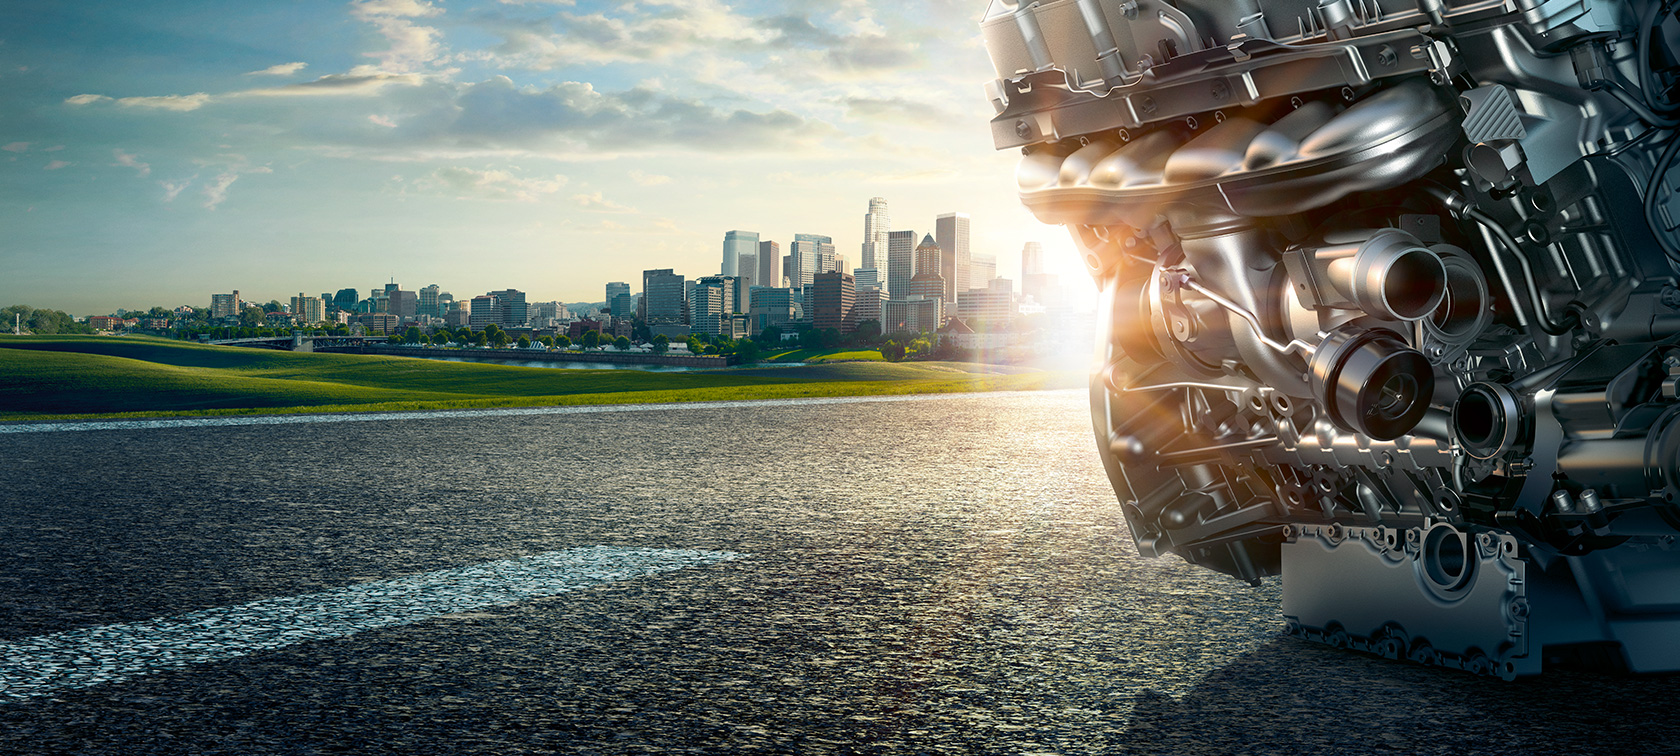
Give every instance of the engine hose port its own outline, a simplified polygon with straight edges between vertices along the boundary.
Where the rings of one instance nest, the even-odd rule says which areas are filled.
[[[1391,331],[1344,326],[1332,332],[1314,354],[1310,369],[1315,393],[1327,409],[1332,420],[1340,427],[1379,440],[1390,440],[1410,432],[1428,411],[1428,402],[1434,391],[1434,372],[1426,358]]]
[[[1471,456],[1480,459],[1489,459],[1509,451],[1515,445],[1521,425],[1521,410],[1513,393],[1502,385],[1480,382],[1471,385],[1464,390],[1452,409],[1452,427],[1459,442]]]
[[[1389,320],[1414,321],[1424,319],[1436,310],[1448,293],[1449,275],[1443,260],[1414,236],[1404,231],[1390,228],[1378,230],[1355,249],[1345,247],[1318,251],[1328,282],[1353,305],[1372,315]]]
[[[1475,563],[1473,553],[1468,542],[1468,534],[1444,524],[1430,528],[1425,535],[1420,548],[1419,563],[1424,575],[1432,587],[1441,591],[1456,592],[1467,588],[1473,579]]]
[[[1430,314],[1426,322],[1432,332],[1454,343],[1474,335],[1482,328],[1483,316],[1490,304],[1485,282],[1474,264],[1461,259],[1444,258],[1446,277],[1444,296]]]
[[[1422,248],[1410,248],[1386,259],[1387,268],[1377,275],[1381,292],[1380,303],[1383,309],[1404,320],[1418,320],[1433,312],[1443,300],[1449,284],[1446,270],[1440,260],[1434,253]]]

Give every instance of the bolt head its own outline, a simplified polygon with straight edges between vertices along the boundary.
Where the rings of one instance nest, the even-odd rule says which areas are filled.
[[[1028,138],[1033,134],[1033,129],[1030,123],[1025,120],[1019,120],[1015,127],[1015,131],[1018,137],[1023,138]]]

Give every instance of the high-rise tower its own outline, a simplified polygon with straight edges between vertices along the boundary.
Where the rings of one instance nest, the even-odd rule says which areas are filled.
[[[905,296],[910,279],[915,273],[914,253],[917,242],[917,235],[913,230],[889,231],[888,238],[888,247],[885,281],[885,289],[891,297],[901,299]]]
[[[861,267],[868,269],[880,269],[883,260],[878,259],[888,253],[890,221],[886,199],[879,197],[869,199],[868,211],[864,217],[864,231],[862,247]]]
[[[782,257],[779,242],[765,240],[759,243],[758,258],[759,273],[756,281],[757,285],[768,287],[782,287]]]
[[[735,230],[727,231],[724,238],[721,271],[721,275],[732,276],[739,276],[738,262],[740,254],[746,253],[751,254],[756,252],[759,244],[759,234],[755,232]]]
[[[945,299],[947,303],[954,302],[956,293],[970,288],[969,274],[970,245],[970,216],[965,213],[946,213],[936,217],[935,239],[943,255],[941,272],[945,279],[946,291]]]

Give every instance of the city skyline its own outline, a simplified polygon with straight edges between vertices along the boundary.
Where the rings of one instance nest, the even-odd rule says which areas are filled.
[[[1028,240],[1042,242],[1068,274],[1079,265],[1062,230],[1038,225],[1013,197],[1014,153],[992,151],[983,83],[992,76],[976,31],[982,7],[952,2],[897,6],[695,2],[607,6],[362,0],[273,10],[178,4],[12,7],[0,12],[0,96],[15,107],[0,115],[0,218],[9,231],[0,244],[0,301],[86,313],[157,304],[200,304],[207,292],[239,289],[277,297],[387,279],[447,282],[460,291],[490,291],[515,281],[539,300],[592,301],[601,282],[632,280],[644,268],[673,266],[698,276],[717,272],[717,237],[728,229],[752,229],[787,248],[797,233],[827,235],[850,269],[861,265],[861,209],[869,197],[886,197],[899,227],[927,229],[936,215],[958,208],[975,218],[973,250],[997,258],[1001,275],[1014,275],[1012,253]]]

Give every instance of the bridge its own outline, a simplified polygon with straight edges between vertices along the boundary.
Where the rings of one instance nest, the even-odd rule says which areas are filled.
[[[345,348],[349,347],[358,348],[371,344],[388,342],[387,336],[337,336],[313,335],[295,331],[291,336],[213,340],[206,343],[217,345],[236,346],[305,352],[311,352],[321,349]]]

